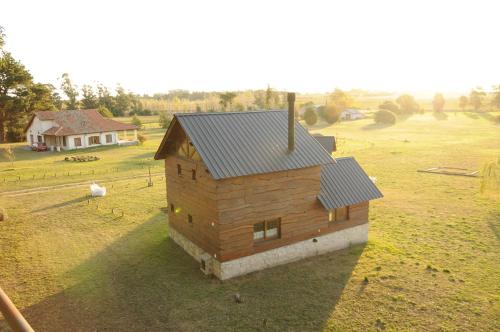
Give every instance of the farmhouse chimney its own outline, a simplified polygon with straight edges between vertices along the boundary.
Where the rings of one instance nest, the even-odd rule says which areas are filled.
[[[295,142],[295,114],[294,107],[295,97],[295,93],[288,93],[287,97],[288,103],[288,151],[291,152],[294,150]]]

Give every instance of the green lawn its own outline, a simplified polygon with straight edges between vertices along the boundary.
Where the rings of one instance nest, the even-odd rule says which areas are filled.
[[[169,239],[165,214],[159,209],[166,206],[164,177],[157,176],[153,187],[147,187],[145,179],[104,183],[110,192],[105,198],[87,200],[88,187],[71,188],[15,197],[0,196],[0,203],[7,211],[10,219],[0,223],[0,285],[18,306],[37,331],[147,330],[198,331],[288,331],[402,330],[459,331],[492,331],[500,329],[499,281],[500,269],[500,197],[493,193],[479,194],[479,179],[421,173],[416,169],[444,166],[478,169],[486,162],[500,157],[500,127],[484,117],[450,114],[447,120],[438,121],[430,114],[413,116],[391,127],[374,126],[370,119],[327,126],[323,124],[316,125],[311,131],[337,135],[339,143],[339,155],[353,155],[376,181],[386,197],[371,204],[369,242],[365,245],[313,258],[223,282],[204,276],[194,261]],[[161,163],[150,160],[161,137],[161,129],[146,129],[150,139],[144,146],[104,148],[92,151],[103,160],[83,165],[61,162],[65,154],[18,152],[13,171],[7,162],[0,162],[0,173],[27,177],[38,172],[38,168],[62,172],[77,171],[80,167],[114,169],[124,169],[102,174],[103,179],[147,172],[141,165],[156,165],[155,172],[162,171]],[[77,175],[0,184],[0,192],[91,178]],[[244,303],[236,304],[232,298],[235,293],[240,293]],[[0,319],[0,331],[8,329]]]

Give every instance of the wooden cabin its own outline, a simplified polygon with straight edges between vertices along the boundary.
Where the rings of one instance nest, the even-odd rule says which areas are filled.
[[[383,196],[353,157],[335,158],[304,128],[294,120],[294,94],[289,94],[289,111],[265,111],[222,113],[187,113],[175,115],[154,158],[164,159],[167,185],[169,236],[199,262],[203,273],[213,274],[222,280],[307,257],[336,250],[367,241],[369,201]]]

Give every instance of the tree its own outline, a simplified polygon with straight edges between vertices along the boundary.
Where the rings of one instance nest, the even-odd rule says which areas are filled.
[[[380,124],[384,124],[391,125],[395,124],[396,120],[396,115],[392,112],[388,110],[378,110],[374,115],[374,119],[375,123]]]
[[[5,38],[4,29],[1,25],[0,28],[0,50],[2,49],[5,43]]]
[[[261,90],[256,90],[258,91],[253,91],[254,103],[257,107],[257,109],[264,109],[266,106],[265,95],[265,91]]]
[[[108,88],[101,84],[97,84],[97,93],[98,105],[106,107],[109,110],[114,114],[115,104],[115,99],[111,95],[108,89]]]
[[[497,108],[500,108],[500,83],[499,85],[493,86],[494,94],[494,96],[491,103],[492,103],[493,106]]]
[[[265,94],[265,106],[267,110],[271,109],[272,108],[272,104],[274,100],[274,92],[272,88],[268,84]]]
[[[136,126],[140,129],[142,127],[142,123],[139,118],[138,118],[135,114],[132,119],[131,123]]]
[[[469,104],[473,107],[474,111],[479,111],[481,108],[483,104],[483,100],[486,93],[479,89],[472,89],[469,96]]]
[[[462,95],[461,97],[460,95],[459,102],[459,107],[463,110],[461,111],[465,111],[466,108],[468,104],[468,98],[466,96]]]
[[[318,117],[315,110],[312,108],[308,108],[304,113],[304,119],[307,125],[311,126],[317,123]]]
[[[354,101],[352,97],[340,89],[336,88],[329,96],[329,104],[332,103],[336,107],[341,110],[343,110],[346,108],[354,106]]]
[[[67,102],[67,109],[72,109],[70,110],[78,109],[78,101],[77,99],[79,94],[76,85],[75,87],[69,77],[68,73],[64,73],[62,76],[61,89],[64,92],[68,99]]]
[[[442,94],[438,93],[434,96],[432,104],[433,106],[433,111],[436,112],[442,112],[444,108],[445,102],[445,100]]]
[[[229,109],[231,112],[232,107],[232,103],[235,97],[237,96],[236,93],[232,92],[228,92],[219,94],[220,99],[219,104],[222,106],[224,111],[226,110],[229,105]]]
[[[394,113],[400,113],[399,107],[393,102],[391,101],[384,101],[378,108],[381,110],[385,110],[390,111]]]
[[[172,118],[168,116],[164,113],[162,112],[159,117],[159,123],[161,127],[161,128],[166,129],[169,127],[172,120]]]
[[[396,99],[397,104],[399,104],[400,109],[402,113],[406,113],[408,114],[416,112],[421,108],[415,100],[414,97],[408,94],[403,94]]]
[[[0,143],[5,142],[7,131],[12,130],[12,126],[23,118],[28,113],[28,109],[25,104],[29,95],[29,87],[32,83],[32,76],[22,64],[13,58],[11,54],[2,50],[0,54]]]
[[[104,117],[109,118],[113,117],[113,115],[109,109],[108,109],[104,106],[99,106],[98,108],[98,112]]]
[[[340,116],[340,112],[339,108],[332,104],[328,104],[330,105],[326,105],[322,113],[323,118],[327,123],[332,124],[338,121]]]
[[[99,105],[97,96],[94,91],[93,87],[89,85],[83,85],[82,89],[82,96],[81,103],[84,109],[93,109],[98,108]]]
[[[117,92],[115,99],[116,103],[115,108],[110,110],[112,111],[114,116],[122,116],[126,115],[130,111],[131,103],[130,97],[128,93],[120,86],[119,85],[116,89],[116,94]]]

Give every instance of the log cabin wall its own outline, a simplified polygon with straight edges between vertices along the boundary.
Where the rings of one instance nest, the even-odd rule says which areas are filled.
[[[167,198],[169,213],[169,225],[174,228],[188,239],[211,255],[218,255],[218,245],[219,243],[217,225],[218,225],[216,207],[216,182],[206,170],[205,165],[200,161],[190,160],[173,155],[169,155],[165,160],[165,166],[167,186]],[[196,179],[192,180],[192,170],[196,170]],[[181,166],[182,174],[178,175],[178,168],[177,164]],[[192,223],[189,224],[188,215],[192,215]],[[171,212],[171,204],[173,204],[176,212]]]
[[[323,207],[317,198],[320,188],[320,182],[321,166],[317,166],[308,168],[225,179],[217,181],[217,205],[219,213],[220,245],[220,261],[225,261],[249,255],[269,249],[293,243],[316,235],[320,229],[328,226],[328,213]],[[281,234],[280,238],[259,243],[254,245],[253,234],[253,224],[276,218],[281,218]]]

